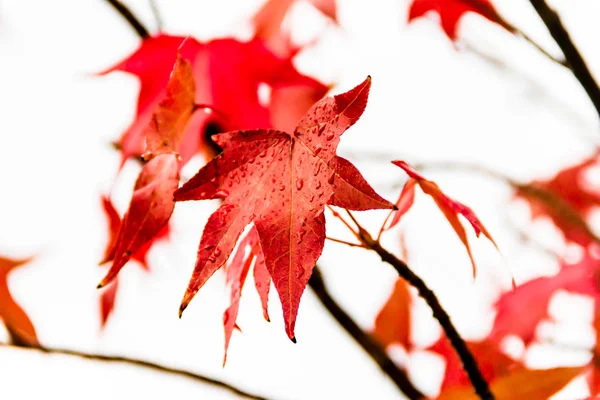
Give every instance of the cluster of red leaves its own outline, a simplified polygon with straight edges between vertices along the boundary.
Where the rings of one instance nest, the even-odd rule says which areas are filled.
[[[413,0],[410,6],[408,18],[409,22],[422,17],[431,12],[436,12],[439,16],[441,26],[448,38],[454,41],[457,39],[457,28],[460,20],[464,14],[469,12],[477,14],[502,27],[507,30],[512,32],[513,28],[503,20],[489,0]]]
[[[255,37],[247,42],[226,38],[203,43],[193,39],[162,34],[144,39],[139,48],[128,58],[102,73],[121,71],[136,75],[140,80],[141,86],[135,119],[116,144],[122,155],[122,165],[128,158],[140,158],[149,161],[152,153],[161,153],[164,149],[176,153],[178,162],[166,166],[163,162],[151,161],[146,164],[135,187],[133,198],[122,224],[110,201],[103,200],[104,209],[109,221],[111,236],[103,262],[114,261],[109,273],[99,286],[109,283],[128,259],[133,257],[147,267],[146,254],[156,241],[168,235],[168,222],[172,209],[172,194],[177,185],[176,171],[198,152],[210,159],[221,149],[210,139],[213,133],[252,128],[275,128],[289,131],[308,109],[328,91],[329,87],[298,72],[293,65],[293,57],[300,50],[289,42],[285,51],[275,45],[290,36],[282,29],[283,20],[293,1],[268,0],[254,17]],[[117,288],[104,289],[100,298],[101,320],[104,325],[114,305]],[[186,77],[174,83],[171,72],[178,56],[190,65]],[[327,16],[336,21],[336,6],[333,0],[314,0],[313,4]],[[164,202],[163,212],[159,216],[151,214],[149,204]],[[259,89],[265,89],[269,93],[267,101],[259,97]],[[146,214],[152,216],[140,226],[136,225]]]
[[[600,357],[597,345],[591,362],[587,366],[541,370],[529,370],[522,361],[511,358],[502,351],[503,340],[510,336],[520,338],[527,346],[536,340],[536,328],[548,315],[548,306],[552,296],[559,290],[590,296],[598,303],[600,299],[597,286],[600,261],[590,250],[580,262],[570,265],[563,262],[557,275],[534,279],[502,295],[496,303],[497,314],[490,334],[483,340],[466,342],[497,399],[516,399],[547,398],[561,389],[575,377],[585,372],[592,395],[600,394],[600,369],[597,361]],[[398,209],[386,229],[394,228],[413,204],[415,197],[415,187],[418,183],[423,192],[431,196],[451,224],[470,254],[464,229],[458,220],[458,214],[463,215],[471,224],[477,234],[481,232],[494,242],[472,210],[442,193],[438,186],[425,178],[403,161],[395,161],[409,176],[396,204]],[[375,319],[373,335],[383,347],[400,344],[408,353],[417,348],[411,339],[412,295],[407,283],[400,278],[396,283],[389,298]],[[561,201],[568,203],[577,210],[588,212],[595,204],[595,196],[573,170],[580,172],[594,163],[587,160],[574,168],[568,168],[558,174],[556,178],[546,182],[537,181],[531,184],[552,192]],[[456,353],[446,337],[442,336],[437,342],[426,349],[441,356],[447,363],[438,399],[475,399],[471,384]],[[555,216],[556,210],[551,204],[541,202],[538,194],[528,200],[538,207],[539,215]],[[557,224],[558,228],[571,226],[570,224]]]

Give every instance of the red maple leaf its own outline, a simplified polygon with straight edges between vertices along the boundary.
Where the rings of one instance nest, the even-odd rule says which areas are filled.
[[[36,331],[33,324],[24,310],[16,302],[12,296],[8,287],[8,274],[16,268],[30,262],[32,258],[17,260],[0,257],[0,318],[3,322],[10,336],[12,342],[17,345],[26,346],[39,346]]]
[[[535,334],[538,324],[547,316],[549,303],[553,294],[560,289],[584,295],[597,296],[598,291],[596,282],[598,266],[600,261],[587,253],[579,263],[572,265],[562,264],[559,272],[553,276],[536,278],[518,286],[514,291],[504,293],[496,302],[497,313],[492,330],[489,336],[492,341],[499,342],[508,335],[514,335],[522,339],[526,345],[535,339]],[[526,309],[522,305],[527,305]]]
[[[468,12],[472,12],[480,15],[494,23],[498,24],[509,31],[513,30],[499,15],[489,0],[413,0],[410,6],[408,18],[409,22],[424,16],[430,12],[435,12],[440,15],[441,25],[448,38],[454,41],[457,39],[457,25],[464,14]]]
[[[590,212],[600,206],[600,191],[596,190],[585,178],[585,171],[597,164],[596,158],[588,158],[577,164],[559,171],[555,176],[548,180],[536,180],[527,185],[523,185],[517,189],[517,196],[526,200],[530,206],[532,220],[545,216],[550,218],[559,230],[563,232],[566,240],[586,246],[592,243],[596,240],[587,227],[582,222],[589,216]]]
[[[464,245],[471,261],[473,269],[473,275],[476,276],[476,267],[474,259],[472,255],[466,232],[460,221],[458,216],[461,215],[467,219],[473,228],[478,237],[482,232],[497,248],[497,246],[493,239],[487,230],[471,209],[465,205],[446,196],[441,190],[435,182],[426,179],[410,166],[405,161],[391,161],[401,168],[408,174],[410,178],[402,192],[398,201],[399,210],[395,212],[401,215],[394,218],[392,222],[399,220],[400,216],[409,209],[413,202],[410,187],[415,185],[410,181],[415,179],[424,193],[432,197],[436,204],[453,228],[457,235]]]
[[[480,369],[485,379],[489,382],[493,381],[498,377],[508,375],[511,371],[520,366],[519,362],[502,353],[494,342],[485,340],[477,342],[467,342],[467,346],[475,358]],[[442,356],[446,362],[444,377],[442,383],[441,390],[444,391],[450,388],[465,386],[471,388],[471,383],[455,350],[446,336],[443,335],[437,342],[427,349]]]
[[[178,49],[184,59],[190,61],[197,86],[195,104],[211,105],[213,113],[196,113],[188,124],[180,148],[183,165],[200,149],[209,158],[215,155],[214,143],[210,141],[210,134],[232,130],[262,128],[292,129],[309,108],[327,92],[328,87],[313,79],[299,73],[295,68],[290,57],[279,57],[269,50],[262,41],[257,39],[247,42],[241,42],[234,39],[218,39],[205,43],[201,43],[192,38],[176,37],[162,34],[143,40],[138,50],[125,60],[103,73],[119,70],[139,76],[141,86],[136,119],[120,139],[118,144],[123,156],[123,163],[127,158],[142,156],[145,146],[144,131],[150,122],[155,108],[165,95],[169,74],[173,67]],[[270,98],[265,105],[259,97],[259,89],[263,85],[270,90]]]
[[[166,91],[165,96],[155,108],[150,121],[143,134],[146,142],[145,160],[149,160],[144,165],[135,184],[133,196],[120,228],[115,246],[113,263],[105,277],[98,286],[102,287],[111,282],[131,257],[161,232],[167,224],[174,209],[173,194],[179,183],[179,145],[196,108],[194,100],[194,83],[191,64],[178,55]]]
[[[393,204],[378,196],[351,163],[335,154],[341,135],[360,118],[366,105],[371,82],[370,77],[351,91],[317,102],[300,121],[293,133],[267,129],[231,132],[214,136],[216,141],[225,151],[213,159],[175,193],[176,201],[211,199],[225,197],[223,205],[209,218],[200,241],[196,266],[181,305],[181,313],[197,292],[217,269],[223,266],[231,253],[239,236],[248,224],[253,223],[258,233],[267,268],[280,297],[288,336],[294,341],[294,327],[300,299],[316,262],[322,251],[325,238],[324,206],[328,204],[355,210],[393,208]]]
[[[255,37],[264,41],[271,50],[277,54],[284,56],[292,56],[301,49],[295,46],[291,42],[290,32],[284,31],[282,25],[289,10],[296,0],[267,0],[252,18],[252,20],[255,30]],[[319,10],[326,16],[337,23],[337,6],[335,0],[309,0],[311,4]]]
[[[382,346],[387,347],[393,344],[398,344],[404,347],[408,352],[412,347],[411,336],[411,312],[412,300],[408,284],[405,280],[400,278],[396,282],[392,293],[387,301],[375,319],[373,334]]]

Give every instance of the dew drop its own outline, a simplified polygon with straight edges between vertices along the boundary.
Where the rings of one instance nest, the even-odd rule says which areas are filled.
[[[317,134],[317,136],[321,136],[324,130],[326,129],[327,125],[328,124],[324,124],[320,127],[319,128]]]
[[[317,155],[321,152],[322,148],[323,147],[317,146],[314,150],[314,154]]]
[[[302,188],[304,183],[302,179],[298,179],[296,182],[296,186],[297,190],[301,190]]]
[[[208,257],[208,261],[212,263],[215,263],[216,261],[216,257],[214,255],[210,255],[212,256]]]
[[[317,163],[315,171],[313,173],[314,176],[316,176],[320,173],[321,165],[323,165],[319,162],[320,163]]]
[[[229,196],[229,192],[226,190],[222,189],[216,192],[215,192],[214,196],[218,198],[227,198],[225,197]]]
[[[327,183],[332,184],[334,183],[335,173],[333,173],[329,176],[328,181],[329,182]]]
[[[317,181],[315,188],[318,189],[322,188],[320,187],[322,186],[320,181]]]
[[[214,251],[214,255],[215,257],[219,257],[220,256],[222,252],[220,248],[216,247]]]
[[[330,141],[334,138],[334,134],[333,132],[329,132],[326,136],[326,140],[329,141]]]
[[[209,251],[215,248],[215,246],[213,245],[209,245],[205,247],[204,250]]]
[[[281,191],[285,190],[285,185],[280,185],[279,190]]]

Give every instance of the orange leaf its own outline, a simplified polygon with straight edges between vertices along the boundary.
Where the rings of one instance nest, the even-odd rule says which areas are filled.
[[[565,367],[545,370],[530,370],[523,368],[518,369],[503,377],[494,380],[491,384],[491,390],[497,400],[528,400],[547,399],[559,391],[584,370],[584,367]],[[437,400],[479,400],[472,387],[463,387],[450,389],[443,392],[437,398]]]
[[[28,346],[35,346],[39,345],[35,328],[25,311],[16,303],[12,296],[8,287],[8,274],[14,269],[31,261],[31,258],[19,260],[16,260],[0,257],[0,318],[4,323],[9,333],[14,344]]]
[[[400,344],[408,351],[411,347],[410,335],[411,329],[411,307],[412,301],[408,285],[404,279],[401,278],[396,281],[392,294],[375,319],[375,324],[373,334],[378,341],[385,347],[395,344]]]

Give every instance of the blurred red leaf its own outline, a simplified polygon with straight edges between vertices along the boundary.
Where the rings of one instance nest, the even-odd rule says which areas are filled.
[[[490,341],[485,340],[478,342],[467,342],[467,346],[475,358],[480,369],[485,379],[489,382],[493,382],[496,378],[508,375],[511,371],[520,366],[519,362],[512,359],[498,350],[497,345]],[[472,390],[471,383],[463,368],[462,364],[450,342],[446,336],[442,336],[439,340],[427,349],[442,356],[446,362],[445,373],[441,388],[442,392],[452,388],[461,387],[465,387]]]
[[[0,257],[0,318],[3,322],[14,344],[24,346],[39,346],[35,327],[24,310],[16,302],[12,296],[8,286],[8,276],[11,271],[31,261],[31,258],[18,260]]]
[[[518,368],[512,371],[507,375],[496,378],[491,383],[491,390],[494,395],[496,400],[521,400],[548,399],[563,388],[584,370],[584,367],[565,367],[545,370],[529,370],[525,368]],[[436,400],[478,400],[479,396],[475,394],[471,386],[465,387],[451,388],[441,393]]]
[[[208,219],[200,243],[196,265],[181,306],[181,312],[213,273],[225,263],[232,251],[238,238],[246,226],[253,222],[258,233],[267,268],[281,299],[287,335],[294,341],[294,327],[300,299],[323,247],[325,238],[324,206],[330,204],[350,209],[393,208],[392,204],[377,195],[351,163],[335,154],[341,135],[359,119],[366,106],[371,81],[368,77],[364,82],[348,92],[321,100],[311,108],[292,133],[274,130],[239,131],[216,135],[215,140],[225,151],[213,159],[175,193],[176,201],[225,198],[223,205]]]
[[[197,152],[202,150],[209,159],[215,155],[214,143],[210,141],[210,134],[232,130],[263,128],[292,129],[311,105],[327,93],[329,88],[317,81],[301,74],[296,70],[290,57],[279,57],[267,48],[264,42],[258,39],[247,42],[241,42],[234,39],[218,39],[205,43],[201,43],[192,38],[161,35],[143,40],[138,50],[125,60],[103,73],[118,70],[134,74],[140,79],[141,86],[136,119],[120,139],[118,144],[123,156],[123,162],[130,157],[138,157],[143,154],[145,143],[144,131],[150,123],[155,108],[165,96],[167,83],[179,49],[182,58],[191,62],[194,79],[197,85],[194,103],[213,107],[213,113],[196,112],[185,130],[180,148],[183,165]],[[259,99],[259,89],[263,86],[270,91],[270,99]]]
[[[375,319],[373,334],[382,346],[387,347],[393,344],[398,344],[408,351],[411,349],[412,345],[410,336],[411,332],[411,312],[412,300],[407,282],[401,278],[396,281],[393,291],[391,295]]]
[[[290,56],[295,54],[299,49],[292,44],[289,32],[283,31],[282,26],[283,22],[289,10],[296,0],[267,0],[257,12],[252,19],[255,31],[255,38],[263,40],[274,53],[284,56]],[[319,10],[326,16],[337,23],[337,6],[335,0],[309,0],[311,4]]]
[[[535,332],[538,325],[547,315],[549,303],[553,294],[560,289],[580,294],[596,296],[598,290],[596,285],[597,271],[600,261],[588,254],[578,263],[573,265],[562,264],[559,272],[553,276],[537,278],[520,285],[513,291],[504,293],[496,303],[497,314],[489,338],[497,343],[508,335],[514,335],[522,339],[527,346],[535,337]]]
[[[457,39],[457,28],[459,21],[465,13],[470,12],[478,14],[492,22],[496,23],[509,31],[513,30],[499,15],[489,0],[413,0],[410,6],[408,20],[410,22],[425,15],[430,12],[436,12],[440,17],[440,22],[442,27],[448,38],[454,41]]]
[[[594,237],[582,223],[589,216],[590,212],[600,206],[600,192],[585,179],[585,172],[591,167],[595,166],[597,162],[595,158],[588,158],[577,164],[559,171],[555,176],[548,180],[536,180],[527,185],[523,185],[517,189],[516,195],[527,201],[530,207],[532,220],[545,216],[550,218],[559,230],[563,232],[566,240],[586,246],[595,241]]]
[[[432,197],[437,205],[453,228],[459,238],[462,242],[466,249],[471,261],[473,269],[473,275],[476,276],[476,267],[465,230],[458,218],[459,214],[467,219],[473,228],[477,236],[482,233],[497,247],[495,242],[487,230],[471,209],[465,205],[446,196],[441,190],[435,182],[428,180],[421,175],[408,164],[405,161],[391,161],[404,170],[412,179],[416,180],[424,193]],[[411,201],[408,205],[410,208]]]

